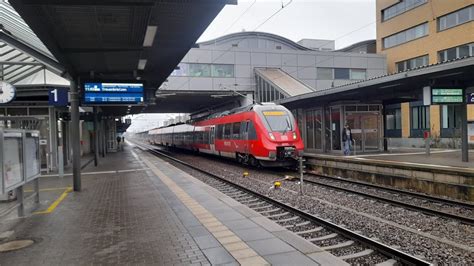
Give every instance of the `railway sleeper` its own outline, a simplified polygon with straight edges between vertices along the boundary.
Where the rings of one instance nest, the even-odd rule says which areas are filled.
[[[333,245],[324,247],[321,248],[324,250],[328,250],[326,251],[330,250],[342,248],[350,246],[354,244],[355,242],[351,240],[348,241]]]
[[[268,218],[275,218],[283,216],[290,214],[289,212],[282,212],[284,213],[280,213],[273,215],[265,216]]]
[[[275,211],[280,211],[283,209],[279,208],[276,208],[268,210],[260,212],[259,212],[260,214],[265,215],[266,213],[277,212]]]
[[[306,221],[299,223],[285,226],[285,228],[289,229],[290,228],[303,226],[307,225],[311,223],[310,221]]]
[[[309,233],[317,232],[323,230],[321,229],[325,229],[322,227],[317,227],[303,231],[296,232],[298,233],[296,234],[301,235]]]
[[[400,263],[397,260],[393,259],[389,259],[385,261],[380,263],[376,264],[376,266],[390,266],[397,265]]]
[[[365,249],[365,250],[355,253],[341,256],[337,257],[343,260],[345,260],[357,258],[370,255],[371,254],[375,251],[371,249]]]
[[[274,206],[269,204],[261,206],[258,205],[260,205],[263,203],[259,203],[257,204],[256,204],[251,205],[247,206],[258,212],[259,209],[263,209],[268,208]],[[255,206],[259,206],[259,207],[257,207]]]
[[[247,204],[261,201],[261,199],[255,198],[252,199],[243,201],[240,203]]]
[[[334,233],[326,235],[323,236],[310,239],[307,239],[312,242],[315,241],[320,241],[330,239],[338,236],[338,234],[337,233]]]
[[[299,219],[299,216],[295,216],[288,218],[279,220],[277,221],[282,223],[291,221]]]

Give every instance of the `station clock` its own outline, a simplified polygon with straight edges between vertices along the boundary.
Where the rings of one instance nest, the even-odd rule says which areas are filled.
[[[16,94],[16,88],[12,85],[4,81],[0,81],[0,104],[5,104],[10,102],[15,98]]]

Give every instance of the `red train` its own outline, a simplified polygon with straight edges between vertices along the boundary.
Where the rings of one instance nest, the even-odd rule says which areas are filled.
[[[298,127],[292,113],[281,105],[269,104],[256,104],[249,106],[229,111],[208,117],[204,120],[194,122],[190,124],[182,124],[159,128],[148,131],[146,138],[150,143],[192,150],[232,158],[242,163],[247,163],[255,166],[260,165],[265,167],[286,166],[294,165],[297,157],[302,155],[304,147]]]

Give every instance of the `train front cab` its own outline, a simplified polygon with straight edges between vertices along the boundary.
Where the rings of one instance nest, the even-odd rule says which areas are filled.
[[[282,106],[274,105],[261,105],[254,108],[256,117],[255,122],[260,139],[259,144],[262,147],[255,147],[253,153],[262,166],[268,167],[277,166],[290,166],[295,164],[298,157],[302,155],[304,148],[300,133],[297,125],[292,113]]]

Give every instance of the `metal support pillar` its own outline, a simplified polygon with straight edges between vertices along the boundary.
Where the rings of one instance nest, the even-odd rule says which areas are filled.
[[[21,187],[16,188],[16,193],[18,204],[18,215],[19,217],[23,217],[24,215],[24,195],[23,186],[19,186]]]
[[[467,105],[465,101],[461,106],[461,143],[462,161],[464,162],[468,162],[469,160],[469,152],[468,135],[467,114]]]
[[[33,181],[34,183],[35,203],[40,203],[39,186],[39,178],[37,178]]]
[[[71,99],[71,126],[70,130],[71,134],[71,139],[73,158],[73,187],[74,191],[81,191],[81,157],[80,152],[81,154],[80,148],[81,150],[80,143],[80,128],[79,121],[80,117],[79,110],[79,94],[78,89],[75,82],[71,81],[70,93]]]
[[[56,111],[54,107],[49,107],[49,135],[50,133],[49,139],[49,143],[50,165],[50,170],[54,171],[55,170],[57,169],[58,165],[57,166],[58,158],[57,148],[58,138],[58,129]]]
[[[300,180],[300,195],[303,195],[304,193],[304,189],[303,185],[304,179],[303,181],[304,170],[304,166],[303,164],[304,160],[302,156],[301,155],[298,159],[299,163]]]
[[[97,168],[98,165],[99,151],[99,125],[98,120],[97,107],[93,107],[94,123],[94,164]]]

